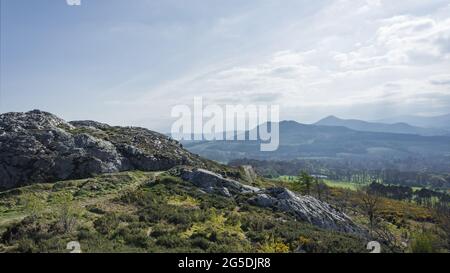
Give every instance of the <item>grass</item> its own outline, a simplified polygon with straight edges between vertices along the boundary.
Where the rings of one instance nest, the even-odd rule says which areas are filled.
[[[0,192],[0,231],[12,223],[17,222],[30,215],[30,210],[26,207],[24,200],[29,196],[34,196],[41,207],[41,213],[52,211],[55,207],[60,206],[62,201],[59,197],[64,195],[69,196],[73,205],[79,206],[84,208],[94,204],[100,204],[104,203],[108,200],[114,198],[120,192],[134,189],[154,178],[159,172],[125,172],[117,174],[106,174],[93,178],[77,180],[63,181],[52,184],[36,184],[3,192]]]
[[[65,252],[65,245],[70,241],[80,241],[83,252],[215,252],[223,253],[236,252],[292,252],[306,241],[310,242],[307,247],[309,252],[364,252],[364,243],[360,239],[347,234],[333,233],[319,229],[307,223],[297,221],[291,216],[249,205],[244,198],[237,200],[201,192],[193,185],[167,173],[126,172],[117,174],[99,176],[94,178],[60,182],[53,184],[39,184],[7,192],[0,193],[0,221],[2,228],[0,236],[0,252]],[[76,224],[71,230],[61,231],[61,220],[69,220],[75,217]],[[39,216],[28,217],[39,208]],[[70,208],[68,219],[64,207]],[[22,199],[28,200],[28,204],[23,204]],[[308,239],[299,241],[299,237]]]
[[[300,248],[307,252],[366,252],[364,239],[350,235],[321,229],[302,221],[298,221],[290,215],[249,205],[246,195],[236,199],[210,194],[206,194],[191,184],[166,172],[141,172],[137,171],[102,175],[94,178],[59,182],[54,184],[38,184],[0,193],[0,252],[65,252],[65,244],[70,241],[80,241],[83,252],[212,252],[220,253],[237,252],[292,252]],[[379,214],[389,223],[389,228],[399,237],[405,229],[411,231],[418,230],[425,222],[433,227],[433,220],[429,210],[414,204],[383,198],[379,208]],[[351,217],[359,223],[366,225],[366,217],[357,211],[361,204],[356,191],[349,189],[355,185],[346,185],[342,182],[336,182],[341,186],[331,187],[328,201],[333,204],[342,204],[343,208],[352,208]],[[281,180],[262,180],[257,182],[263,186],[279,186],[292,187],[292,179],[285,178]],[[61,231],[61,220],[70,220],[75,216],[76,226],[68,231]],[[69,208],[69,218],[63,208]]]
[[[335,187],[339,188],[348,189],[354,191],[358,190],[362,185],[360,184],[349,182],[342,181],[338,181],[330,180],[327,179],[322,181],[328,186],[331,187]]]
[[[322,183],[323,181],[327,186],[332,187],[347,189],[354,191],[358,190],[362,185],[362,184],[344,181],[339,181],[327,179],[321,179]],[[292,183],[298,180],[296,176],[281,176],[276,179],[283,182]]]

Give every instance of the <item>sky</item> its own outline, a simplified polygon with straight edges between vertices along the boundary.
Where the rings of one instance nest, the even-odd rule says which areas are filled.
[[[170,116],[172,107],[181,104],[192,104],[195,96],[202,96],[206,104],[256,104],[279,105],[281,119],[310,123],[329,115],[374,120],[403,115],[419,115],[428,116],[450,113],[450,0],[436,0],[427,1],[411,0],[399,1],[385,0],[282,0],[81,0],[81,6],[68,6],[65,0],[1,0],[0,50],[0,113],[38,109],[51,112],[67,120],[92,119],[116,125],[137,125],[164,132],[169,130],[173,120]]]

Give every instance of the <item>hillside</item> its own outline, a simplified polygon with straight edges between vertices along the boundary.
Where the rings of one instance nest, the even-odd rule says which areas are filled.
[[[433,243],[432,251],[447,251],[445,227],[432,209],[407,202],[388,199],[380,199],[376,220],[377,230],[368,221],[364,201],[371,193],[347,191],[316,183],[318,191],[304,191],[300,184],[277,179],[268,179],[258,176],[250,166],[229,167],[203,159],[187,151],[178,143],[162,135],[142,128],[114,127],[91,121],[66,122],[51,114],[39,111],[1,114],[1,160],[3,175],[2,185],[11,188],[0,192],[0,252],[68,252],[66,244],[72,241],[80,242],[82,252],[258,252],[271,253],[300,252],[367,252],[366,243],[372,240],[379,240],[384,252],[405,252],[421,250],[414,245],[424,239],[417,237],[420,230],[439,234],[424,240],[426,244]],[[67,167],[54,169],[62,164]],[[287,129],[296,128],[290,124]]]
[[[293,251],[292,246],[287,244],[287,238],[277,239],[264,233],[254,234],[252,217],[256,217],[254,221],[271,222],[279,218],[290,223],[279,227],[289,229],[303,227],[310,232],[326,231],[336,233],[335,237],[355,243],[366,238],[367,231],[333,206],[312,196],[304,196],[281,187],[264,184],[258,177],[250,176],[243,169],[224,166],[201,158],[183,149],[180,144],[162,135],[142,128],[114,127],[92,121],[67,122],[49,113],[35,110],[27,113],[8,113],[0,116],[1,136],[0,156],[2,187],[11,189],[0,193],[0,223],[3,233],[1,241],[7,251],[32,252],[61,251],[62,244],[55,245],[55,241],[73,238],[80,241],[87,240],[88,245],[101,243],[92,247],[91,251],[176,251],[183,247],[185,251],[224,251],[235,243],[240,251],[270,251],[279,247],[284,251]],[[115,236],[121,236],[120,242],[115,243]],[[130,228],[123,231],[124,225]]]
[[[184,150],[179,143],[163,135],[143,128],[129,127],[115,127],[92,121],[81,121],[67,122],[49,113],[37,110],[24,113],[8,113],[0,115],[0,188],[10,188],[33,183],[48,182],[66,179],[86,178],[98,174],[133,170],[152,171],[165,170],[177,165],[186,164],[204,166],[204,161],[198,157]]]
[[[218,195],[204,194],[191,184],[168,174],[130,172],[111,175],[104,175],[90,179],[60,182],[53,184],[39,184],[1,193],[0,211],[1,215],[0,229],[3,233],[1,243],[4,251],[35,252],[65,252],[66,242],[79,241],[84,252],[261,252],[291,252],[302,249],[316,252],[364,252],[364,242],[361,237],[339,232],[331,232],[316,227],[304,221],[297,221],[295,216],[262,208],[249,204],[245,198],[229,198]]]
[[[355,131],[344,127],[322,126],[301,124],[293,121],[282,121],[280,125],[280,145],[278,150],[273,152],[260,152],[259,141],[239,141],[185,142],[184,146],[190,151],[210,159],[226,162],[238,158],[247,158],[265,160],[286,160],[302,158],[344,158],[359,161],[365,160],[386,161],[392,161],[410,158],[426,158],[429,163],[437,161],[436,166],[442,166],[449,165],[440,162],[448,162],[450,154],[450,136],[423,136],[404,134],[383,133]]]
[[[86,179],[43,184],[36,184],[0,193],[0,252],[67,252],[66,244],[71,241],[79,241],[83,252],[220,252],[263,252],[268,253],[303,252],[323,253],[338,252],[367,252],[365,246],[370,239],[349,231],[337,231],[326,225],[319,227],[317,222],[309,222],[298,215],[252,202],[247,194],[228,197],[222,194],[206,193],[200,186],[179,177],[179,168],[167,172],[143,172],[137,171],[103,175]],[[384,228],[377,239],[382,243],[383,252],[409,252],[412,244],[424,227],[442,233],[431,210],[409,203],[384,198],[379,204],[378,221]],[[357,192],[336,188],[330,188],[322,197],[350,215],[362,227],[367,226],[362,200]],[[266,188],[287,187],[295,191],[294,185],[282,181],[258,179],[253,185]],[[444,241],[435,241],[440,249],[445,247]]]

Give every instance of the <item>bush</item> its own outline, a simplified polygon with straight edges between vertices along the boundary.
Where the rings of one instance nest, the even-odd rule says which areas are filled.
[[[428,231],[424,231],[426,232],[419,233],[415,235],[412,241],[411,246],[411,251],[414,253],[434,253],[439,252],[438,240],[435,235]]]
[[[35,244],[33,240],[26,238],[25,238],[18,241],[18,249],[17,247],[18,252],[23,253],[33,253],[35,249]]]
[[[161,236],[157,239],[156,244],[169,248],[173,248],[177,247],[186,246],[187,244],[187,242],[177,235],[175,234],[167,234]]]
[[[108,235],[113,233],[114,231],[118,226],[120,222],[119,219],[115,213],[109,213],[104,216],[94,221],[94,228],[100,233],[104,235]]]
[[[193,247],[197,247],[202,249],[203,250],[207,250],[210,246],[211,244],[212,243],[205,238],[203,237],[196,237],[192,239],[191,240],[191,244]]]

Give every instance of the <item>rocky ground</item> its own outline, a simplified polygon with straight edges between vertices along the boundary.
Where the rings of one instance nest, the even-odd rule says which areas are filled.
[[[163,135],[143,128],[129,127],[115,127],[91,121],[81,121],[67,122],[49,113],[36,110],[25,113],[8,113],[0,115],[0,188],[10,188],[35,183],[71,179],[85,178],[98,174],[134,170],[150,171],[165,170],[177,165],[202,165],[202,159],[184,150],[179,143]]]
[[[358,227],[345,215],[327,204],[312,197],[299,196],[283,188],[264,189],[244,184],[237,180],[223,176],[210,170],[197,168],[201,166],[205,167],[205,161],[183,149],[179,143],[161,134],[143,128],[127,127],[115,127],[92,121],[79,121],[67,122],[50,113],[35,110],[25,113],[8,113],[0,115],[0,188],[11,188],[30,184],[62,180],[86,178],[105,173],[113,173],[133,170],[148,171],[164,171],[180,165],[191,167],[181,169],[180,177],[198,187],[206,193],[221,195],[232,199],[238,195],[253,194],[249,199],[255,205],[288,213],[300,220],[325,228],[343,232],[360,233]],[[255,175],[250,175],[251,170],[245,165],[243,174],[253,180]]]

